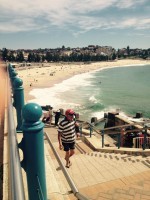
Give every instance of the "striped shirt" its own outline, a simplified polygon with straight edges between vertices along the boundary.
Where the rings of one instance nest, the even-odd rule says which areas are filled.
[[[75,142],[76,136],[75,127],[75,123],[74,119],[73,121],[68,121],[67,118],[64,118],[59,124],[58,131],[61,135],[61,141],[64,143],[71,143]]]

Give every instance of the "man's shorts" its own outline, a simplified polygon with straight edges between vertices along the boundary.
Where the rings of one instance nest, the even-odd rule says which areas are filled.
[[[64,151],[69,151],[71,148],[72,150],[75,149],[75,142],[72,143],[62,143],[63,147],[64,147]]]

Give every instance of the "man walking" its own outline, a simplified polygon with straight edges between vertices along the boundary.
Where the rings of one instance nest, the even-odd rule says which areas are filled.
[[[66,162],[66,166],[68,169],[71,165],[70,158],[75,152],[75,145],[76,135],[78,138],[79,134],[80,133],[76,133],[76,127],[78,127],[77,123],[76,122],[74,116],[75,118],[75,112],[71,109],[67,109],[65,113],[65,117],[59,124],[58,131],[58,135],[59,147],[61,150],[63,146],[65,153],[66,151],[65,158]]]

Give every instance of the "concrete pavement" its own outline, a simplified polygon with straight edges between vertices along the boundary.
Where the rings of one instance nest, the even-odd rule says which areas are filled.
[[[99,147],[96,152],[92,150],[92,149],[88,147],[80,140],[76,141],[80,148],[76,150],[76,154],[71,158],[72,166],[67,170],[75,183],[80,192],[82,193],[90,199],[96,200],[99,199],[142,199],[150,199],[150,194],[148,188],[150,189],[150,157],[147,155],[150,155],[150,150],[145,150],[146,154],[139,150],[122,148],[118,151],[117,147],[111,147],[111,151],[108,147],[103,149],[102,148],[103,152],[101,152],[99,137],[96,141],[96,138],[92,139],[87,135],[83,140],[87,139],[86,140],[94,146],[94,142],[96,148]],[[59,191],[59,198],[65,199],[70,198],[69,195],[71,192],[69,187],[55,158],[48,144],[46,144],[47,151],[47,155],[51,160],[53,164],[53,173],[56,173],[59,178],[55,181],[60,183],[59,190],[61,187],[61,191]],[[62,159],[65,165],[64,156],[64,152],[59,150],[58,146],[57,137],[57,128],[53,127],[45,128],[45,129]],[[52,188],[54,184],[51,184],[51,190]],[[64,198],[63,194],[67,194]],[[50,189],[48,185],[48,192]],[[50,167],[47,165],[48,169]],[[83,151],[79,151],[82,149]]]

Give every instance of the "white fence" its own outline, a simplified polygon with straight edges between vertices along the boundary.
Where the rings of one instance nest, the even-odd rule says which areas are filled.
[[[142,146],[144,142],[144,138],[142,137],[137,137],[133,138],[133,148],[142,148]],[[150,137],[147,137],[146,140],[146,149],[150,149]]]

